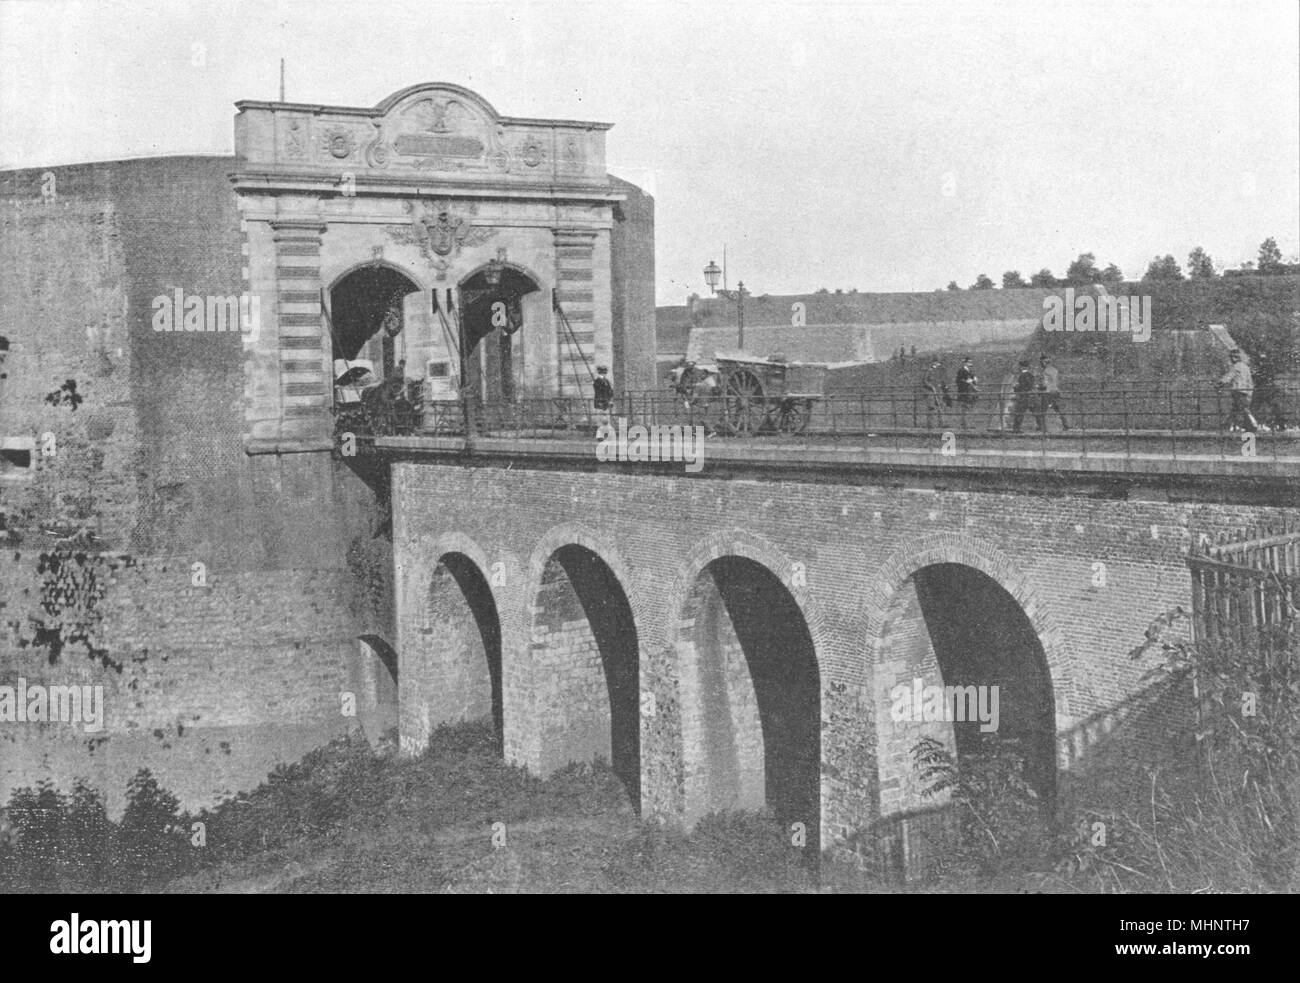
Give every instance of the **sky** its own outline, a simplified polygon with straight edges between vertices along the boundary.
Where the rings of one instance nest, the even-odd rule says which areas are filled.
[[[1287,258],[1300,252],[1300,5],[1293,0],[991,2],[987,0],[804,2],[637,0],[346,2],[188,2],[0,0],[0,167],[26,167],[163,154],[232,152],[235,101],[278,98],[279,58],[286,58],[289,101],[366,106],[419,81],[452,81],[477,91],[504,115],[608,121],[607,169],[655,195],[657,302],[682,304],[690,292],[708,293],[701,270],[727,248],[729,279],[760,295],[842,288],[866,291],[928,290],[1014,269],[1027,276],[1046,265],[1058,275],[1082,251],[1136,279],[1153,256],[1204,247],[1222,268],[1255,258],[1261,240],[1273,235]]]

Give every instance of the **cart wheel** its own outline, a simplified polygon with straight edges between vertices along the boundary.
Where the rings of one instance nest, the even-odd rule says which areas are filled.
[[[740,370],[731,374],[727,379],[724,409],[724,418],[730,432],[734,434],[754,434],[761,428],[765,420],[767,412],[761,383],[757,376],[747,370]]]
[[[780,401],[777,411],[777,428],[784,433],[794,433],[801,432],[808,426],[808,403],[790,398],[785,398]]]

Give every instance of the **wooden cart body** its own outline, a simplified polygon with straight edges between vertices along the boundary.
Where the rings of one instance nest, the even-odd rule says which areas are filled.
[[[717,353],[715,359],[722,377],[723,423],[730,433],[740,435],[751,435],[763,432],[800,432],[807,428],[816,402],[823,396],[828,367],[826,363],[788,361],[780,358],[758,357],[741,352]]]

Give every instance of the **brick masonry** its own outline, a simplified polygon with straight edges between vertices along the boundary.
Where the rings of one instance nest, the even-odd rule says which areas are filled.
[[[185,295],[238,296],[243,288],[240,221],[228,180],[234,158],[182,157],[51,168],[55,196],[42,199],[45,170],[0,173],[0,332],[10,343],[0,382],[0,437],[24,436],[39,449],[28,469],[5,469],[0,482],[0,683],[102,685],[107,709],[102,732],[49,723],[0,722],[0,801],[16,787],[47,779],[66,789],[79,776],[101,789],[116,813],[130,776],[147,766],[190,807],[257,784],[275,765],[294,760],[356,722],[342,714],[341,691],[359,695],[358,718],[373,733],[396,722],[382,672],[361,635],[391,642],[391,557],[373,490],[324,453],[248,456],[244,450],[245,355],[239,333],[153,331],[154,299],[181,288]],[[275,307],[262,310],[263,325],[275,335]],[[54,437],[53,455],[39,454],[45,433]],[[194,563],[203,563],[205,586],[194,585]]]
[[[881,759],[882,714],[888,721],[888,680],[935,675],[934,649],[920,640],[913,575],[937,564],[957,564],[982,573],[1010,597],[1032,630],[1048,674],[1055,711],[1056,762],[1063,779],[1087,774],[1094,765],[1141,767],[1185,751],[1184,728],[1191,709],[1142,679],[1153,657],[1132,658],[1153,618],[1192,603],[1184,554],[1190,542],[1282,513],[1265,507],[801,483],[519,469],[400,462],[392,466],[398,647],[408,644],[420,618],[415,603],[444,553],[460,552],[501,574],[490,582],[502,633],[505,749],[509,759],[544,772],[560,763],[547,737],[564,718],[583,734],[565,753],[590,755],[595,655],[575,610],[557,646],[548,566],[557,550],[575,544],[597,556],[626,595],[635,625],[640,694],[640,804],[644,813],[691,819],[730,798],[750,804],[761,788],[753,762],[755,734],[730,624],[720,635],[706,567],[723,557],[742,557],[766,569],[796,604],[815,652],[820,740],[820,823],[828,842],[847,837],[909,802],[900,789],[898,741]],[[731,747],[704,727],[724,728],[726,703],[731,711]],[[558,679],[581,672],[588,683],[567,689]]]

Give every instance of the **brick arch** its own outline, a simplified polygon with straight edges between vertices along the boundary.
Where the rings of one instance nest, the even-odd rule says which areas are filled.
[[[1054,814],[1058,784],[1059,722],[1067,710],[1069,663],[1063,637],[1024,571],[998,548],[962,533],[934,533],[919,538],[888,556],[878,569],[868,592],[867,634],[860,660],[868,679],[874,711],[880,815],[893,816],[942,803],[928,800],[912,756],[916,741],[923,736],[940,742],[959,759],[1009,752],[1022,760],[1023,776],[1037,793],[1044,818]],[[920,719],[909,714],[893,719],[891,703],[896,687],[922,679],[970,691],[994,681],[1001,693],[1000,723],[990,735],[969,716]],[[930,846],[939,851],[945,841],[941,823],[916,841],[938,836]],[[942,566],[923,578],[920,571]]]
[[[464,554],[474,565],[487,583],[500,616],[503,617],[511,598],[492,584],[490,562],[486,553],[472,537],[457,531],[443,533],[435,538],[418,536],[409,550],[398,551],[398,555],[413,556],[415,560],[410,571],[401,571],[400,590],[415,592],[406,596],[408,604],[423,605],[424,592],[428,590],[428,582],[442,557],[450,552]]]
[[[671,693],[677,728],[673,795],[660,797],[690,825],[702,815],[718,809],[770,808],[782,823],[799,822],[805,827],[810,861],[819,854],[822,800],[823,656],[828,651],[826,621],[805,580],[793,587],[796,563],[770,542],[742,529],[718,531],[693,547],[669,594],[670,654]],[[752,583],[743,568],[715,569],[718,561],[743,560],[764,570],[771,579],[751,594],[739,585]]]
[[[742,529],[734,528],[716,532],[696,543],[680,567],[667,596],[666,617],[656,620],[656,644],[675,644],[678,623],[698,577],[710,563],[725,556],[736,556],[751,560],[769,570],[790,592],[801,612],[817,652],[819,672],[825,680],[831,671],[823,662],[822,655],[830,651],[830,637],[825,616],[807,581],[810,572],[806,568],[804,586],[791,586],[796,564],[781,549],[762,537]]]
[[[501,655],[504,632],[500,593],[492,586],[488,556],[474,539],[458,531],[435,536],[418,536],[410,540],[403,554],[414,559],[400,573],[399,624],[399,719],[404,749],[419,752],[425,745],[435,725],[478,719],[490,713],[497,740],[501,740],[504,707],[501,697]],[[442,630],[429,635],[436,622]],[[455,563],[444,563],[450,557],[458,558]]]
[[[1070,690],[1070,659],[1064,633],[1024,572],[1022,567],[996,546],[972,536],[956,533],[932,533],[910,542],[887,557],[879,567],[864,600],[859,617],[863,636],[867,639],[866,654],[859,659],[858,682],[866,682],[870,668],[883,656],[883,637],[891,601],[897,588],[920,569],[936,564],[954,564],[966,566],[985,574],[1015,599],[1037,634],[1050,673],[1058,715],[1068,714],[1067,701]]]
[[[523,762],[544,775],[570,762],[605,758],[625,787],[637,810],[641,808],[642,766],[639,702],[642,655],[639,614],[634,606],[632,569],[609,541],[580,523],[566,523],[549,529],[536,544],[529,561],[524,586],[527,609],[528,639],[508,655],[506,701],[526,709],[527,721],[512,732]]]
[[[631,588],[634,578],[631,569],[618,549],[603,535],[581,523],[565,523],[550,528],[538,541],[531,553],[526,570],[523,595],[526,605],[531,605],[540,588],[546,565],[555,552],[565,546],[574,545],[587,549],[597,556],[610,570],[621,585],[636,618],[639,636],[646,612],[640,608]]]

